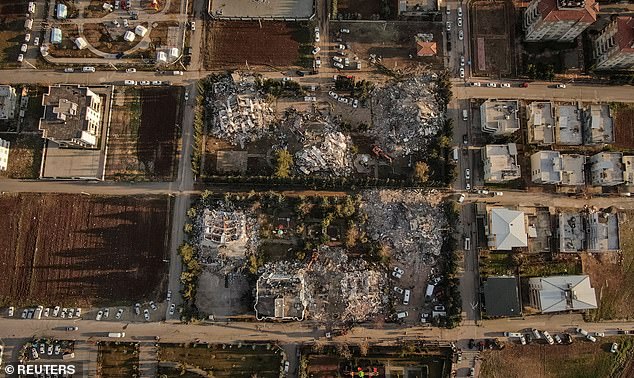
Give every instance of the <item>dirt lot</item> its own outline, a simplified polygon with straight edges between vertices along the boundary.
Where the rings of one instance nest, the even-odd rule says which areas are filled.
[[[127,51],[140,42],[137,40],[130,42],[124,40],[122,35],[126,32],[124,28],[116,28],[110,21],[106,27],[103,23],[88,23],[84,24],[84,29],[83,33],[87,42],[100,51],[108,53],[115,53]],[[147,27],[147,23],[142,25]]]
[[[180,121],[180,108],[178,104],[181,96],[181,89],[177,87],[162,87],[141,89],[120,87],[116,91],[114,101],[108,147],[108,152],[106,168],[106,175],[109,179],[169,181],[173,179],[176,167],[177,151],[177,125]]]
[[[616,108],[615,123],[615,141],[614,145],[618,147],[629,148],[634,148],[634,105],[628,104],[621,104]]]
[[[530,371],[530,378],[551,377],[556,378],[605,377],[627,377],[620,374],[625,363],[632,357],[632,338],[623,338],[609,337],[602,338],[596,343],[587,342],[577,338],[572,345],[556,345],[534,344],[523,346],[516,344],[507,344],[506,348],[500,351],[485,351],[482,356],[482,362],[480,376],[484,378],[525,378]],[[609,349],[612,342],[618,342],[620,346],[620,353],[616,355],[610,353]]]
[[[634,279],[634,212],[629,212],[620,215],[627,220],[620,224],[621,246],[622,254],[596,254],[592,256],[584,255],[582,259],[583,263],[583,272],[590,275],[591,281],[599,299],[599,308],[591,314],[594,320],[625,319],[631,319],[634,315]]]
[[[27,134],[0,134],[0,138],[7,140],[11,143],[10,147],[8,167],[6,171],[0,171],[0,177],[6,177],[16,179],[34,179],[39,177],[43,144],[43,140],[39,135]]]
[[[512,2],[492,1],[480,1],[471,3],[471,37],[474,63],[472,67],[476,75],[496,77],[512,74],[513,66],[512,58],[514,53],[511,44],[514,27],[514,16]]]
[[[337,2],[337,9],[339,14],[352,13],[356,13],[361,14],[361,19],[370,19],[374,15],[379,15],[381,7],[381,0],[368,0],[364,1],[348,0],[341,0]]]
[[[262,29],[257,22],[247,21],[216,21],[208,24],[205,45],[205,65],[207,69],[244,67],[246,61],[250,65],[292,66],[297,64],[300,58],[300,45],[307,42],[310,38],[310,33],[298,23],[284,22],[262,21]]]
[[[0,196],[0,212],[5,215],[0,222],[0,226],[4,229],[0,251],[0,260],[7,262],[2,267],[0,282],[0,301],[6,304],[25,304],[90,306],[96,304],[138,300],[151,295],[165,278],[167,265],[162,261],[167,254],[170,207],[169,197],[104,197],[55,194],[47,195],[27,194],[7,195]]]
[[[98,349],[97,366],[98,375],[104,377],[127,377],[138,376],[139,364],[139,343],[98,342]]]
[[[104,10],[103,5],[103,1],[101,0],[90,0],[90,2],[88,6],[84,8],[84,17],[87,18],[96,18],[103,17],[109,13],[108,11]]]
[[[357,56],[367,65],[367,60],[370,54],[375,54],[382,59],[383,65],[390,69],[403,69],[409,65],[418,63],[429,64],[438,69],[442,68],[443,62],[441,57],[444,36],[442,23],[407,21],[409,22],[356,22],[352,23],[342,22],[333,23],[331,30],[336,31],[342,28],[350,29],[350,33],[342,35],[343,41],[350,44],[352,53]],[[439,55],[435,57],[416,57],[416,43],[413,37],[419,33],[433,34],[433,40],[437,43]],[[330,37],[334,41],[337,36],[334,35]],[[328,67],[332,62],[324,62]],[[333,57],[328,57],[330,61]]]
[[[213,371],[213,377],[250,378],[254,376],[261,378],[279,378],[282,359],[279,349],[265,345],[244,345],[240,348],[235,345],[230,349],[223,349],[222,345],[193,344],[189,347],[173,344],[161,344],[159,350],[159,375],[171,371],[178,364],[183,364],[186,370],[198,371],[202,370]]]
[[[75,46],[74,40],[79,37],[79,34],[77,26],[73,24],[61,24],[59,26],[62,31],[62,35],[63,35],[61,44],[55,45],[49,43],[49,52],[52,57],[70,57],[93,58],[97,58],[99,57],[87,49],[80,50]],[[100,24],[91,24],[95,26]],[[91,43],[92,43],[92,40],[87,40]],[[85,26],[91,25],[90,23]]]
[[[12,6],[4,4],[0,6],[0,67],[5,68],[18,67],[17,58],[20,53],[20,47],[24,40],[25,33],[24,28],[24,19],[22,11],[19,15],[11,15],[12,12],[17,10],[16,8],[24,9],[26,13],[26,5],[22,4],[18,6]]]

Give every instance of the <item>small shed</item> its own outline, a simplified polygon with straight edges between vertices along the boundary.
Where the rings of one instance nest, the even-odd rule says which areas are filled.
[[[87,47],[88,45],[86,41],[83,37],[77,37],[74,42],[78,49],[82,50],[83,49]]]
[[[51,31],[50,42],[53,44],[60,44],[62,41],[62,32],[60,28],[52,28]]]
[[[26,19],[24,25],[25,29],[30,30],[32,29],[33,21],[33,19]]]
[[[133,42],[135,39],[135,33],[134,33],[131,31],[126,31],[124,35],[124,40],[128,41],[129,42]]]
[[[143,37],[147,34],[148,30],[148,29],[141,25],[137,25],[135,29],[135,33],[140,36]]]
[[[67,18],[68,9],[66,5],[61,3],[59,3],[58,5],[57,3],[55,10],[55,14],[56,18],[61,20]]]
[[[156,61],[159,63],[166,63],[167,61],[167,56],[165,52],[161,51],[160,50],[157,54],[157,56]]]

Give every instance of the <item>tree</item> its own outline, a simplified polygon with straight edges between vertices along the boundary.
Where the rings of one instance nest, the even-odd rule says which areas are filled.
[[[429,172],[430,170],[428,165],[424,162],[417,162],[415,166],[414,175],[417,180],[421,183],[423,183],[423,184],[427,182],[429,178]]]
[[[286,178],[290,177],[290,170],[293,163],[293,159],[291,155],[288,150],[284,149],[276,152],[277,157],[276,164],[276,170],[274,176],[278,178]]]

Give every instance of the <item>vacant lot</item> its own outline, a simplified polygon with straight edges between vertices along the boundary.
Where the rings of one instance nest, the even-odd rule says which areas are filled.
[[[615,146],[626,148],[634,148],[634,105],[630,104],[619,104],[616,106],[611,108],[615,123]]]
[[[0,226],[4,231],[0,240],[0,260],[6,262],[2,265],[0,279],[0,300],[5,303],[71,304],[89,306],[96,303],[107,303],[141,299],[150,295],[165,277],[166,265],[163,261],[169,241],[167,235],[170,211],[169,199],[164,197],[103,197],[54,194],[48,195],[30,194],[8,195],[0,196],[0,211],[3,215]]]
[[[627,220],[620,224],[621,248],[623,254],[596,254],[592,256],[586,255],[582,256],[584,274],[588,274],[599,298],[599,308],[591,314],[594,320],[627,319],[634,317],[634,281],[634,212],[630,211],[620,215]]]
[[[7,171],[0,171],[0,177],[6,177],[16,179],[31,179],[38,178],[40,169],[42,154],[42,150],[44,141],[39,135],[29,134],[0,134],[0,138],[7,140],[11,143],[10,148],[8,166]]]
[[[632,338],[620,338],[610,337],[601,339],[596,343],[586,342],[579,339],[570,345],[556,345],[534,344],[523,346],[516,344],[511,344],[501,351],[484,351],[480,377],[499,378],[526,378],[529,371],[531,378],[551,377],[556,378],[571,378],[620,377],[624,366],[632,356]],[[611,354],[609,350],[612,342],[619,342],[619,354]]]
[[[17,58],[20,53],[20,47],[23,42],[26,33],[24,29],[24,17],[20,18],[18,16],[8,15],[6,10],[13,10],[17,7],[5,5],[0,5],[0,67],[7,68],[18,67],[19,65]],[[26,4],[22,4],[18,7],[26,12]]]
[[[512,3],[500,1],[479,1],[471,3],[471,19],[472,47],[474,63],[472,67],[476,75],[491,76],[507,75],[511,73],[513,52],[511,44],[514,25],[511,24],[514,16]]]
[[[270,345],[233,345],[231,349],[223,349],[223,345],[194,344],[190,346],[183,346],[175,344],[161,344],[159,350],[159,369],[166,368],[168,372],[177,365],[183,366],[185,371],[189,370],[196,371],[212,371],[214,377],[250,378],[254,376],[261,378],[279,378],[282,358],[279,349]]]
[[[261,21],[262,29],[257,21],[216,21],[209,24],[206,35],[205,64],[207,69],[244,67],[246,62],[250,65],[269,65],[285,67],[297,64],[300,58],[300,45],[307,42],[310,38],[310,33],[298,23],[265,21]]]
[[[404,69],[408,64],[417,63],[431,64],[435,68],[442,68],[443,27],[441,23],[407,21],[409,22],[357,22],[349,23],[344,21],[335,23],[331,30],[337,31],[342,28],[350,29],[350,34],[342,34],[343,41],[351,44],[351,52],[364,62],[371,53],[381,58],[383,65],[390,69]],[[432,41],[436,42],[438,54],[434,57],[416,57],[416,43],[414,36],[421,33],[434,35]],[[334,36],[330,38],[334,40]]]
[[[59,44],[49,44],[49,54],[54,57],[97,58],[99,57],[87,49],[79,50],[74,42],[80,35],[76,24],[62,24],[57,26],[62,30],[62,42]],[[93,40],[87,38],[88,42],[92,44]],[[94,25],[101,25],[99,24],[91,24]]]
[[[98,375],[104,377],[129,377],[138,376],[139,364],[139,343],[103,342],[98,342],[98,348],[97,367]]]
[[[379,15],[381,11],[381,0],[367,0],[363,1],[351,0],[340,0],[336,3],[337,5],[337,9],[339,14],[344,14],[348,13],[355,14],[360,14],[362,19],[370,19],[374,15]]]
[[[180,122],[180,111],[179,100],[181,96],[181,89],[177,87],[164,87],[140,89],[119,87],[116,91],[113,106],[112,116],[108,146],[108,152],[106,168],[106,175],[109,179],[172,181],[176,167],[177,149],[177,128],[176,124]]]

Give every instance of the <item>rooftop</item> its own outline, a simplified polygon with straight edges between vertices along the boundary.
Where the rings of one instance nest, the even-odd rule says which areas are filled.
[[[558,216],[559,248],[560,252],[580,252],[584,250],[585,233],[584,230],[584,220],[581,213],[574,212],[561,212]]]
[[[528,241],[524,213],[520,211],[516,211],[503,208],[491,208],[489,216],[489,246],[493,247],[497,250],[505,250],[509,251],[514,248],[527,247]]]
[[[586,233],[587,241],[587,250],[590,252],[601,252],[616,251],[620,249],[619,226],[618,213],[611,213],[600,211],[590,211],[588,214],[588,229]]]
[[[584,185],[586,181],[585,180],[585,170],[586,158],[584,155],[576,154],[561,154],[562,161],[562,165],[561,184],[574,186],[575,185]]]
[[[633,185],[634,183],[634,156],[623,156],[622,161],[624,169],[624,180],[625,184],[629,185]]]
[[[560,311],[594,309],[597,308],[597,301],[594,288],[591,287],[589,275],[572,275],[570,276],[557,276],[530,278],[529,283],[532,289],[538,290],[540,308],[543,313],[560,312]]]
[[[559,151],[539,151],[531,155],[531,161],[532,181],[540,183],[551,184],[557,184],[561,182],[562,164],[561,155]]]
[[[296,274],[268,273],[259,277],[256,284],[256,301],[254,305],[257,320],[273,319],[282,320],[293,320],[300,321],[304,319],[306,304],[304,297],[304,279],[302,275]]]
[[[553,104],[550,102],[532,102],[527,107],[529,138],[529,143],[546,144],[553,144],[555,141],[555,126],[553,108]]]
[[[521,170],[517,160],[517,150],[515,142],[504,145],[486,145],[483,155],[484,163],[484,176],[486,182],[498,182],[511,180],[519,178],[521,175]]]
[[[492,317],[511,316],[521,316],[521,311],[517,279],[514,277],[499,276],[501,277],[488,277],[484,283],[484,290],[486,314]]]
[[[593,185],[609,186],[618,185],[623,183],[623,174],[622,153],[616,152],[600,152],[589,157],[591,178]]]
[[[596,144],[613,143],[614,139],[613,120],[610,114],[609,106],[604,104],[591,104],[586,114],[586,126],[585,131],[587,144]]]
[[[487,100],[480,106],[481,118],[481,126],[483,132],[490,133],[497,135],[509,135],[519,130],[519,118],[518,120],[519,102],[516,100]]]
[[[627,16],[618,16],[616,20],[618,30],[615,35],[616,43],[619,46],[621,51],[630,52],[634,52],[634,18]]]
[[[582,135],[581,112],[577,106],[561,104],[556,107],[556,121],[557,127],[555,132],[559,134],[556,139],[558,144],[567,145],[581,145],[583,142]]]
[[[599,7],[595,0],[574,0],[570,1],[566,0],[539,0],[538,9],[544,20],[549,21],[572,21],[577,22],[592,23],[596,21]]]

